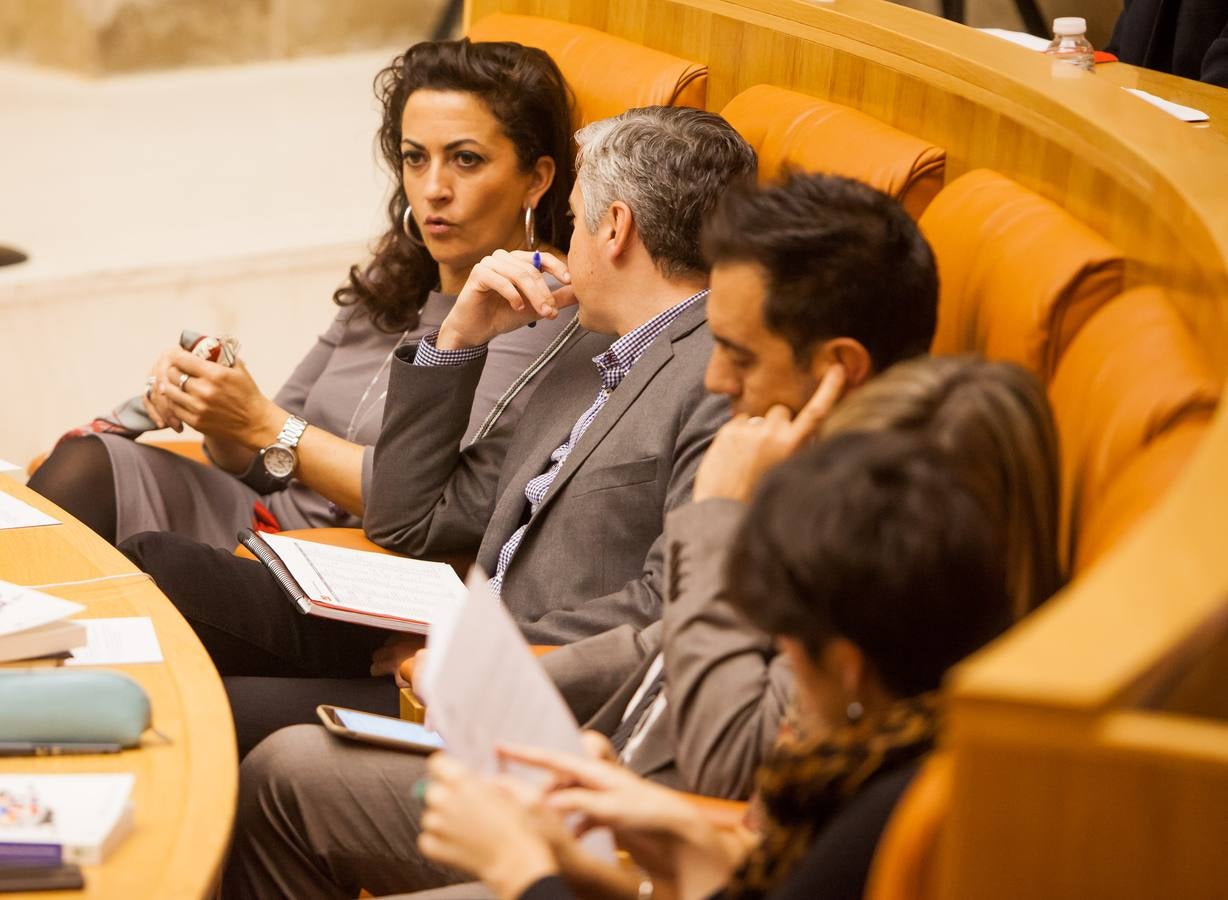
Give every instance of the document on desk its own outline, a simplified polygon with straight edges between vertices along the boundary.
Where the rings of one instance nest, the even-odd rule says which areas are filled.
[[[37,509],[21,500],[6,493],[0,491],[0,530],[61,524],[58,520]]]
[[[77,619],[73,621],[85,627],[87,638],[86,646],[74,650],[64,664],[69,666],[138,664],[163,662],[163,655],[151,619],[147,617],[119,617],[115,618]]]

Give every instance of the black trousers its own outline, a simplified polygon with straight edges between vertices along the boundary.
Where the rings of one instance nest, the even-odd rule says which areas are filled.
[[[146,532],[121,543],[119,549],[152,579],[192,626],[224,680],[231,704],[241,756],[278,728],[294,724],[317,722],[315,707],[321,703],[352,707],[396,716],[397,692],[393,679],[368,676],[372,652],[385,641],[387,631],[304,615],[295,609],[264,565],[171,533]]]

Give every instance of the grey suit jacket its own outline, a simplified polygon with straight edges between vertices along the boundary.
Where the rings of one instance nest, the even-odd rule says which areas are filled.
[[[666,513],[689,500],[695,469],[714,433],[727,417],[727,403],[706,394],[701,382],[712,344],[702,302],[681,314],[640,358],[571,452],[531,521],[503,581],[502,598],[530,643],[563,644],[603,633],[602,652],[557,681],[579,718],[586,718],[642,659],[638,631],[660,618],[663,560],[662,530]],[[500,548],[529,517],[524,485],[547,469],[550,454],[561,445],[600,389],[600,375],[592,359],[608,347],[611,339],[581,330],[558,355],[517,421],[505,421],[489,436],[458,453],[461,426],[484,360],[456,366],[426,367],[412,365],[413,347],[399,350],[393,362],[382,430],[375,447],[372,486],[363,521],[368,537],[381,545],[413,556],[474,553],[484,570],[494,573]],[[606,668],[621,674],[611,684]]]
[[[734,500],[709,500],[686,505],[669,513],[665,526],[666,594],[662,620],[639,633],[644,659],[613,692],[585,726],[612,736],[657,653],[664,652],[666,711],[643,737],[628,766],[639,774],[672,787],[718,797],[746,799],[753,789],[756,772],[773,747],[794,683],[785,658],[777,653],[771,637],[750,625],[726,600],[726,564],[746,508]],[[569,645],[542,658],[545,666],[556,678],[587,663],[606,636],[599,636]]]

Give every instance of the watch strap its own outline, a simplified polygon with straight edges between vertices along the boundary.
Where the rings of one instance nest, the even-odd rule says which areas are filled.
[[[275,442],[294,450],[300,441],[308,425],[307,421],[298,415],[290,415],[283,426]]]

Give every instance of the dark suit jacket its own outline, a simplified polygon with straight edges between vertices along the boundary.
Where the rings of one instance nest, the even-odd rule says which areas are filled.
[[[638,631],[660,618],[663,560],[662,532],[665,513],[689,500],[695,469],[714,433],[728,416],[726,401],[706,394],[702,381],[712,343],[702,302],[681,314],[645,352],[574,447],[530,524],[503,581],[502,597],[530,643],[561,644],[608,632],[602,653],[556,681],[581,719],[592,712],[594,695],[604,700],[643,656]],[[378,544],[412,556],[475,553],[480,566],[493,574],[502,544],[529,517],[524,485],[547,469],[550,454],[563,443],[600,388],[600,377],[592,358],[608,347],[611,339],[580,330],[561,351],[517,422],[503,422],[490,436],[458,453],[461,423],[482,370],[483,359],[459,366],[425,367],[412,365],[414,347],[401,348],[393,361],[382,431],[375,447],[372,486],[364,518],[365,532]],[[608,667],[623,675],[611,683],[603,671]],[[577,708],[575,697],[588,697],[588,709]]]
[[[1126,62],[1228,88],[1228,5],[1222,0],[1125,0],[1125,7],[1115,26],[1108,48]]]

